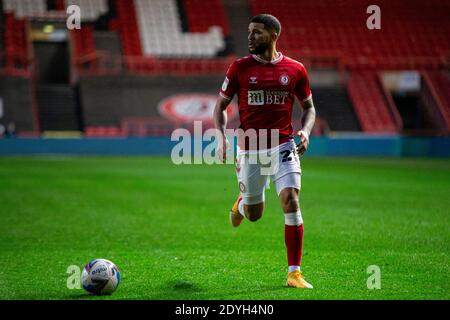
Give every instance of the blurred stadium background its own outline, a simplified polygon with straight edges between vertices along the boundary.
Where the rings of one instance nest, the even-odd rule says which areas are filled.
[[[448,155],[448,139],[429,139],[450,135],[450,81],[449,76],[450,54],[450,2],[445,0],[417,1],[376,1],[381,10],[381,30],[369,30],[366,26],[368,1],[353,0],[333,1],[208,0],[2,0],[1,5],[0,71],[0,137],[36,138],[167,137],[177,127],[192,128],[193,119],[204,120],[203,129],[212,126],[211,118],[215,98],[228,66],[235,58],[248,54],[246,42],[248,20],[251,16],[263,12],[272,13],[281,20],[283,27],[279,48],[282,52],[303,62],[308,68],[319,119],[313,135],[332,137],[311,146],[311,154],[353,153],[357,150],[364,155],[365,150],[348,143],[348,133],[357,133],[359,144],[361,137],[379,135],[382,147],[368,152],[389,155]],[[81,6],[82,29],[68,31],[66,9],[70,4]],[[33,138],[34,147],[3,142],[2,153],[18,153],[37,152],[45,147]],[[414,151],[418,140],[398,139],[402,136],[427,137],[422,143],[422,152]],[[230,128],[238,125],[236,106],[230,112]],[[293,119],[297,129],[300,125],[300,117],[297,109]],[[161,140],[156,140],[160,152],[167,154],[168,148],[161,147]],[[56,146],[49,151],[61,152]],[[71,151],[78,153],[75,144]]]

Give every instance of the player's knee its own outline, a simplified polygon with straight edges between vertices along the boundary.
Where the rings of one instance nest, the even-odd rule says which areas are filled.
[[[299,208],[299,206],[298,195],[293,191],[286,193],[282,200],[282,203],[284,212],[294,212],[298,210]]]
[[[255,222],[261,218],[263,213],[263,205],[257,205],[255,206],[245,206],[245,214],[249,221],[254,222]]]
[[[259,220],[262,216],[262,214],[256,214],[258,215],[252,214],[248,214],[250,215],[247,215],[248,220],[251,222],[255,222]]]
[[[262,217],[262,213],[253,214],[255,213],[247,215],[248,220],[252,222],[256,222],[258,220]]]

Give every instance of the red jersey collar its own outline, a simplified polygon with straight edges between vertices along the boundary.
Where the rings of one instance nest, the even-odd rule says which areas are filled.
[[[283,59],[283,55],[280,51],[278,57],[270,61],[267,61],[261,58],[254,54],[252,56],[255,60],[261,63],[266,64],[268,63],[275,64],[279,62]]]

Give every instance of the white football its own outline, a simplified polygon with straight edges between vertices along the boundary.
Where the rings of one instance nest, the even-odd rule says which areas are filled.
[[[84,268],[82,274],[82,285],[84,289],[88,292],[98,295],[108,295],[113,293],[117,288],[119,284],[120,280],[120,272],[116,265],[112,262],[108,260],[104,259],[94,259],[87,264]]]

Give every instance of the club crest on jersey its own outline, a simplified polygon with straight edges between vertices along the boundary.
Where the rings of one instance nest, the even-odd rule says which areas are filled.
[[[258,78],[253,76],[249,78],[249,84],[256,84],[258,83],[257,79]]]
[[[283,85],[285,86],[289,84],[290,80],[289,76],[285,74],[282,74],[279,78],[279,82]]]

